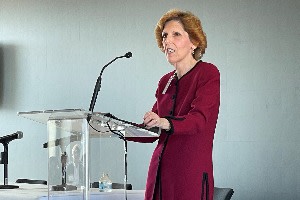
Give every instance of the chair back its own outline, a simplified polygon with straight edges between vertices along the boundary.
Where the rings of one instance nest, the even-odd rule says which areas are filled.
[[[214,200],[230,200],[233,195],[234,191],[232,188],[222,188],[214,187]]]

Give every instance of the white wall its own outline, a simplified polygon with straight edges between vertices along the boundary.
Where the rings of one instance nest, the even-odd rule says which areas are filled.
[[[139,122],[145,112],[151,108],[157,83],[161,76],[172,69],[156,45],[153,32],[156,23],[163,13],[174,7],[190,10],[200,17],[208,37],[208,48],[203,60],[217,64],[221,73],[221,106],[214,144],[214,163],[215,185],[221,187],[231,187],[235,189],[234,199],[271,199],[300,199],[300,158],[299,137],[300,123],[300,63],[298,58],[300,51],[299,33],[300,29],[300,4],[298,0],[254,1],[241,0],[211,1],[139,1],[104,1],[0,0],[0,136],[20,130],[24,131],[24,139],[12,141],[9,145],[9,180],[13,181],[18,178],[47,178],[46,166],[47,152],[41,145],[48,139],[45,125],[36,123],[15,115],[19,111],[72,108],[81,108],[88,109],[95,82],[102,66],[112,59],[129,51],[133,52],[133,58],[118,60],[105,71],[101,90],[95,107],[96,111],[110,112],[128,120]],[[129,143],[129,182],[133,183],[135,190],[144,188],[148,164],[155,144],[141,144]],[[120,149],[110,155],[111,159],[117,157]],[[4,176],[0,172],[0,183]],[[4,170],[1,164],[0,171]]]

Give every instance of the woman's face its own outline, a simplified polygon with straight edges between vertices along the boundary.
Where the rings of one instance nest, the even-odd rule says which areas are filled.
[[[190,59],[194,59],[192,55],[192,52],[195,47],[190,40],[188,33],[184,30],[183,26],[180,22],[173,20],[166,23],[162,32],[163,41],[162,42],[164,50],[164,52],[169,63],[173,64],[174,65],[191,61],[190,60]]]

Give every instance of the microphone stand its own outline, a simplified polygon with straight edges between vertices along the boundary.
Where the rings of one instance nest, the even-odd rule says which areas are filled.
[[[48,141],[48,142],[43,144],[43,148],[47,148],[55,146],[60,146],[61,152],[61,184],[59,185],[53,185],[52,188],[53,191],[66,191],[77,190],[77,186],[67,184],[67,160],[68,156],[65,150],[68,144],[64,144],[67,142],[71,143],[72,142],[81,140],[81,135],[73,134],[72,136],[60,138],[53,141]]]
[[[73,185],[69,185],[65,182],[67,182],[67,172],[66,168],[67,162],[67,157],[68,157],[66,152],[62,152],[61,157],[62,170],[61,173],[62,178],[61,181],[62,181],[61,185],[53,185],[52,188],[53,191],[66,191],[77,190],[77,187]]]
[[[89,122],[92,116],[92,115],[97,98],[99,92],[101,88],[102,75],[106,67],[112,63],[116,60],[124,57],[128,58],[132,57],[132,54],[133,53],[129,52],[122,56],[120,56],[115,58],[103,67],[98,78],[97,79],[94,90],[92,98],[90,104],[89,111],[92,113],[88,115],[87,120]],[[127,140],[123,137],[121,135],[120,140],[121,138],[124,142],[124,181],[125,199],[127,200],[127,188],[126,190],[127,182]],[[109,128],[112,133],[116,133],[109,127],[109,124],[107,124]],[[118,133],[117,135],[119,135]]]
[[[5,143],[1,143],[3,144],[4,150],[1,154],[0,164],[4,164],[4,185],[0,185],[0,189],[12,189],[19,188],[19,186],[13,185],[8,185],[8,143],[10,142],[3,142]]]
[[[127,181],[128,183],[127,174],[127,156],[128,152],[127,147],[127,141],[123,134],[116,133],[119,131],[113,130],[110,126],[108,122],[107,125],[110,131],[115,134],[119,136],[119,138],[123,140],[124,142],[124,183],[123,181],[124,186],[125,196],[125,200],[129,199],[128,198],[127,193]]]
[[[127,181],[128,183],[127,174],[127,152],[128,154],[127,147],[127,141],[124,137],[124,186],[125,196],[125,200],[127,200]]]

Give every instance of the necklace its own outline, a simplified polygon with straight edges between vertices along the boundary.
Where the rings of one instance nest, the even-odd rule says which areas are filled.
[[[163,94],[165,94],[170,85],[172,80],[177,76],[177,71],[174,72],[174,73],[169,79],[162,93]]]

